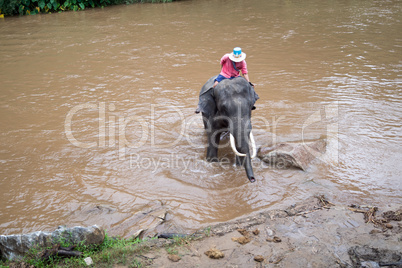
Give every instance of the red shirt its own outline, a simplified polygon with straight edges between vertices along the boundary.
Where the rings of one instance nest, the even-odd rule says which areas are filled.
[[[243,75],[248,73],[247,69],[247,65],[245,60],[244,60],[240,62],[235,62],[235,65],[236,67],[239,71],[236,71],[234,68],[233,63],[230,59],[229,56],[231,54],[225,54],[221,59],[220,63],[222,66],[222,68],[220,74],[227,78],[236,77],[237,77],[241,74],[238,72],[241,71]]]

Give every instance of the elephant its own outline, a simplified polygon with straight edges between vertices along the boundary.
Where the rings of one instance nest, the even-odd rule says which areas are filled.
[[[221,133],[228,131],[230,135],[230,141],[231,147],[236,156],[236,164],[245,167],[247,176],[250,182],[255,182],[255,178],[250,160],[256,156],[256,150],[255,143],[252,132],[251,117],[251,110],[255,109],[254,104],[259,98],[252,85],[244,78],[240,76],[232,79],[226,79],[222,81],[213,88],[214,81],[217,76],[213,76],[203,86],[200,91],[198,107],[196,112],[201,112],[208,140],[208,144],[206,157],[207,161],[214,162],[218,161],[218,150]],[[251,144],[252,153],[250,156],[250,145]]]

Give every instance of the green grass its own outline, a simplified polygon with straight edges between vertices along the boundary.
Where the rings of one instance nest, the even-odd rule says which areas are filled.
[[[206,237],[210,237],[211,235],[211,227],[210,226],[208,227],[205,229],[204,228],[204,233]]]
[[[83,253],[81,257],[69,258],[62,258],[55,256],[47,260],[42,260],[38,259],[37,255],[45,249],[43,248],[33,248],[27,256],[26,255],[22,261],[20,261],[39,268],[64,267],[69,268],[84,267],[88,267],[84,260],[87,257],[91,257],[96,267],[111,267],[115,264],[129,265],[129,267],[143,267],[141,259],[137,257],[149,250],[149,246],[145,242],[148,240],[132,239],[125,239],[110,237],[106,234],[104,242],[100,245],[94,246],[95,245],[87,246],[83,243],[81,243],[74,249]],[[71,246],[67,241],[67,239],[57,241],[61,246],[66,247]],[[11,264],[8,261],[4,262],[0,261],[0,268],[7,267]]]
[[[88,267],[83,259],[91,257],[94,263],[94,267],[112,267],[116,264],[125,265],[132,268],[137,267],[143,267],[149,265],[151,260],[143,255],[151,249],[150,241],[157,238],[140,240],[142,239],[125,239],[113,237],[109,237],[106,233],[103,243],[100,245],[85,245],[84,242],[80,243],[74,250],[79,251],[83,253],[81,257],[66,258],[62,258],[55,256],[47,260],[42,260],[38,259],[39,254],[47,248],[33,248],[21,262],[40,268],[47,268],[60,267],[67,268]],[[188,245],[193,240],[200,239],[192,236],[188,236],[186,237],[173,237],[165,246],[165,250],[170,254],[179,255],[179,251]],[[71,234],[65,233],[56,243],[63,247],[67,247],[71,246],[70,238]],[[0,262],[0,268],[6,267],[10,266],[10,262]]]

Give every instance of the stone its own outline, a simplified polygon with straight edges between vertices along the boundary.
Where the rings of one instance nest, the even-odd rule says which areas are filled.
[[[254,257],[254,260],[258,262],[263,262],[264,261],[264,257],[260,255],[258,255]]]
[[[84,263],[85,262],[87,266],[89,266],[93,264],[93,261],[91,257],[88,257],[84,259]]]
[[[313,142],[285,143],[279,143],[274,146],[261,147],[258,152],[258,157],[271,166],[278,169],[297,168],[301,169],[304,171],[308,168],[311,162],[318,157],[324,154],[326,149],[326,141],[321,139]]]
[[[273,236],[274,235],[274,231],[268,227],[265,227],[266,232],[268,236]]]
[[[266,241],[271,242],[280,243],[282,241],[281,238],[280,238],[276,236],[272,237],[274,238],[267,237],[269,238],[266,238]]]
[[[21,259],[24,255],[28,253],[31,248],[36,247],[48,247],[61,241],[72,245],[80,243],[83,241],[86,245],[101,244],[104,240],[105,235],[104,231],[101,227],[94,225],[95,226],[85,227],[78,226],[70,228],[59,226],[54,232],[47,232],[39,231],[28,234],[10,235],[0,235],[0,259],[17,260]]]
[[[232,241],[237,242],[242,245],[249,243],[251,240],[250,238],[246,236],[241,236],[243,237],[234,237],[233,236]]]
[[[212,248],[210,249],[203,254],[207,255],[209,258],[213,259],[217,259],[224,258],[224,253],[221,251],[215,248]]]
[[[371,247],[367,245],[362,246],[356,246],[349,248],[348,253],[353,267],[370,267],[374,268],[381,267],[377,264],[381,263],[385,264],[386,263],[390,264],[389,266],[393,266],[400,267],[402,256],[400,250],[396,249],[394,250],[390,250],[385,248],[381,248]],[[396,265],[390,265],[394,263]]]
[[[242,228],[240,229],[237,230],[237,231],[244,236],[248,237],[250,235],[248,231],[246,229]]]
[[[388,221],[402,221],[402,208],[398,209],[400,210],[394,211],[388,211],[383,213],[383,218]]]
[[[172,261],[173,262],[178,262],[181,258],[181,257],[175,254],[169,254],[168,257],[168,259]]]

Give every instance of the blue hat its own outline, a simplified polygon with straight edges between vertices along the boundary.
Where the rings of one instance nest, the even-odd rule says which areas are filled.
[[[243,61],[246,57],[246,54],[242,52],[241,48],[240,47],[236,47],[232,50],[234,51],[229,55],[230,60],[234,61],[235,62],[239,62]]]

